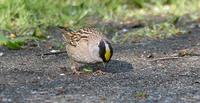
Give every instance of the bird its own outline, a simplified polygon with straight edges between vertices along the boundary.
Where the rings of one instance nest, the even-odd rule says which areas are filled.
[[[111,42],[102,32],[98,31],[94,28],[83,28],[76,31],[72,31],[72,30],[68,28],[64,28],[60,27],[60,28],[62,31],[62,35],[64,39],[65,45],[66,50],[71,62],[70,61],[71,67],[71,71],[72,69],[73,74],[80,74],[79,67],[80,64],[94,64],[103,63],[107,63],[111,60],[113,53],[113,49],[111,43]]]

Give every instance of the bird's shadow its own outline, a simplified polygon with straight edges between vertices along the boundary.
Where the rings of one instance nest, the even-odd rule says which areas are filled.
[[[92,67],[94,72],[98,70],[100,70],[104,72],[111,73],[119,73],[128,72],[132,70],[133,70],[133,68],[132,64],[129,63],[124,61],[114,60],[112,60],[104,66],[101,64],[93,64],[81,66],[80,69],[82,72],[83,68],[89,67],[88,66]]]
[[[112,73],[119,73],[128,72],[132,70],[133,70],[133,68],[132,64],[129,63],[124,61],[115,60],[111,60],[108,64],[107,63],[105,68],[103,68],[104,73],[105,72]]]

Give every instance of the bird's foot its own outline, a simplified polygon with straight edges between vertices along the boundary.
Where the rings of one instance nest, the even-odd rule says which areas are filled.
[[[81,72],[77,70],[79,69],[75,67],[71,67],[72,72],[75,76],[76,73],[76,75],[80,75],[81,73]]]
[[[95,75],[105,75],[106,73],[107,72],[103,72],[103,71],[99,69],[99,70],[96,71],[92,74]]]
[[[72,70],[72,73],[75,75],[80,75],[82,73],[80,71],[76,70]]]

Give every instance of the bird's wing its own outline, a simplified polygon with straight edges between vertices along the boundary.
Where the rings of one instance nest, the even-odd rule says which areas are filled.
[[[99,32],[96,30],[92,28],[84,28],[77,31],[73,31],[69,29],[64,28],[64,29],[62,28],[63,33],[62,34],[65,40],[65,42],[73,46],[77,46],[78,42],[82,39],[88,40],[89,36],[92,38],[97,38],[103,36],[101,32]]]
[[[64,30],[62,34],[65,40],[65,42],[73,46],[77,46],[78,42],[82,39],[83,39],[87,40],[90,33],[91,35],[91,32],[87,31],[85,30],[87,29],[80,29],[79,31],[75,31],[74,33],[74,31]]]

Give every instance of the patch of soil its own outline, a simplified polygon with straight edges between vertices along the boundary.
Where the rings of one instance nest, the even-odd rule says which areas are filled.
[[[124,45],[114,45],[114,54],[111,62],[107,65],[105,70],[106,74],[104,75],[94,75],[90,74],[77,76],[72,74],[69,68],[69,60],[66,53],[58,54],[55,55],[37,56],[39,54],[50,52],[50,50],[47,45],[52,42],[51,41],[41,42],[37,47],[29,47],[19,50],[9,50],[3,47],[0,47],[0,52],[5,53],[0,58],[0,102],[54,102],[115,102],[119,103],[124,102],[195,102],[200,101],[200,56],[184,55],[183,56],[177,55],[183,50],[190,51],[190,53],[200,54],[200,28],[192,28],[190,34],[181,35],[163,40],[150,41],[146,41],[138,43],[131,43]],[[57,31],[52,31],[52,38],[61,40],[61,37]],[[173,57],[177,56],[180,58],[174,59],[160,59],[158,58]]]

